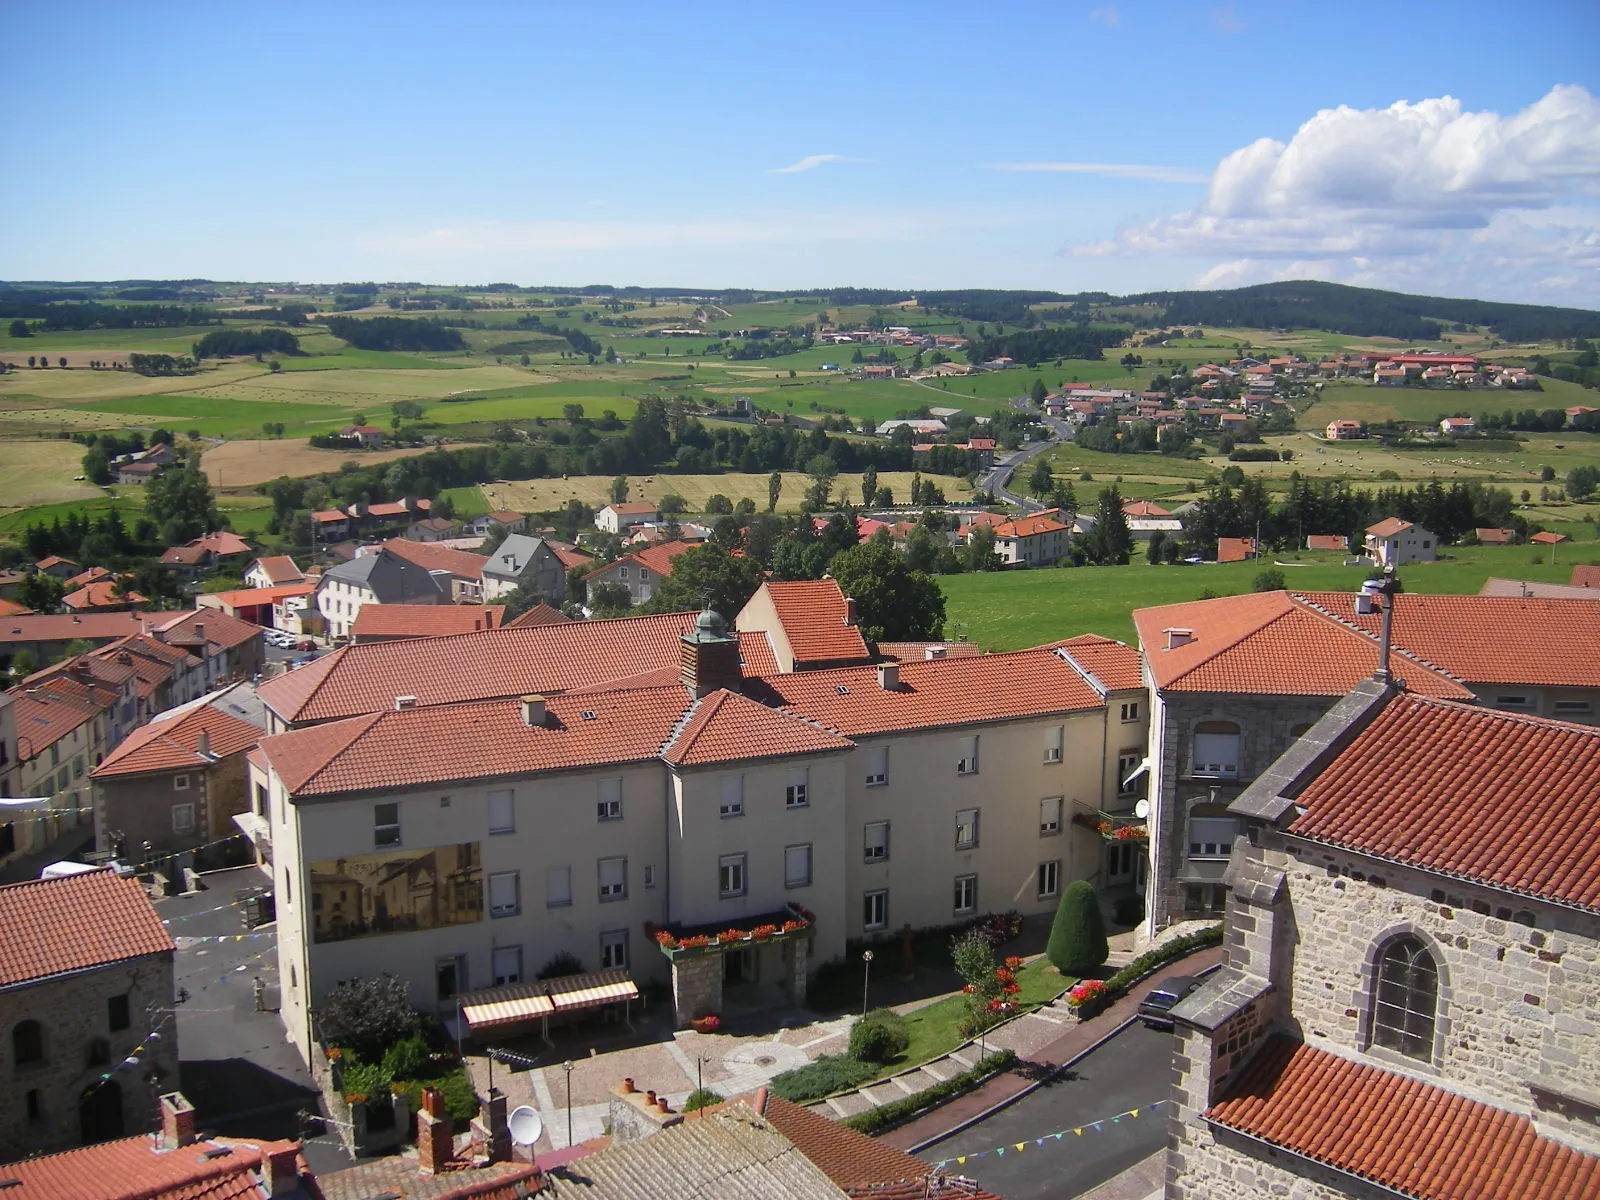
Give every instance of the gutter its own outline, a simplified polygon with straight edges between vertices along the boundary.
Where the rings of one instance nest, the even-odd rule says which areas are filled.
[[[1369,1177],[1314,1157],[1287,1146],[1244,1131],[1203,1113],[1200,1118],[1213,1130],[1213,1138],[1216,1130],[1226,1130],[1229,1134],[1242,1138],[1275,1154],[1280,1152],[1300,1161],[1313,1164],[1358,1184],[1365,1189],[1372,1189],[1389,1196],[1399,1197],[1403,1200],[1416,1200],[1418,1193],[1401,1190],[1379,1182]]]

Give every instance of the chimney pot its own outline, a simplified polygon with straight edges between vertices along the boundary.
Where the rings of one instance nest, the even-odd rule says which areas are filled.
[[[647,1105],[653,1106],[655,1105],[657,1098],[656,1092],[652,1089],[647,1091],[646,1098]]]
[[[1196,640],[1193,630],[1184,628],[1170,627],[1163,630],[1167,640],[1166,649],[1171,650],[1187,645]]]
[[[290,1147],[273,1151],[267,1154],[264,1173],[268,1200],[275,1200],[292,1195],[299,1189],[300,1178],[299,1161],[300,1148],[297,1144]]]
[[[526,727],[544,727],[547,720],[547,704],[546,697],[539,695],[527,695],[520,698],[521,720]]]
[[[204,639],[205,630],[205,626],[204,622],[196,621],[193,626],[196,637]]]
[[[630,1077],[625,1077],[622,1081],[622,1090],[624,1094],[631,1094],[635,1092],[634,1080]]]
[[[858,622],[857,601],[852,597],[845,597],[844,602],[845,607],[844,624],[851,627],[856,626]]]
[[[211,747],[209,734],[205,729],[198,732],[196,750],[197,754],[203,757],[211,757]]]
[[[170,1150],[189,1145],[195,1141],[195,1110],[180,1091],[161,1095],[159,1103],[162,1126],[161,1140],[163,1148]]]
[[[444,1118],[445,1110],[442,1094],[437,1088],[428,1087],[421,1090],[422,1110],[437,1118]]]
[[[877,672],[879,685],[882,690],[889,691],[898,691],[900,686],[898,663],[884,663],[878,665]]]
[[[925,654],[926,660],[935,660],[944,659],[947,655],[947,648],[941,645],[927,647]]]

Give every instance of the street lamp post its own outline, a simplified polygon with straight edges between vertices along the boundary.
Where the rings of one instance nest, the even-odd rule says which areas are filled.
[[[867,1011],[870,979],[870,966],[873,960],[873,951],[869,949],[863,952],[862,959],[864,964],[862,1016],[866,1016]]]
[[[566,1104],[568,1147],[572,1147],[573,1141],[571,1075],[575,1065],[569,1060],[563,1062],[562,1067],[566,1076]]]

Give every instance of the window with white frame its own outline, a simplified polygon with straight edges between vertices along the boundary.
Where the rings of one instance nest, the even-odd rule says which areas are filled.
[[[492,872],[489,876],[489,900],[491,917],[505,917],[517,915],[520,910],[520,888],[519,873],[515,871]]]
[[[1059,796],[1043,798],[1040,802],[1040,810],[1039,827],[1041,836],[1051,836],[1059,833],[1061,828],[1063,798]]]
[[[867,930],[886,929],[888,922],[888,889],[878,889],[864,893],[863,902],[863,928]]]
[[[865,782],[867,787],[882,786],[887,782],[889,747],[885,745],[867,746],[867,761]]]
[[[977,848],[979,838],[979,809],[957,810],[955,821],[955,848],[960,850]]]
[[[746,866],[747,856],[742,853],[718,857],[718,884],[720,897],[727,898],[741,896],[746,893]]]
[[[1061,763],[1063,755],[1064,735],[1064,726],[1057,725],[1047,728],[1046,733],[1044,752],[1044,760],[1045,764]]]
[[[1117,784],[1119,796],[1132,796],[1140,794],[1144,788],[1145,772],[1140,770],[1144,760],[1143,754],[1139,749],[1120,751],[1117,762]]]
[[[515,832],[514,794],[511,789],[492,791],[488,792],[489,831],[491,835],[509,834]]]
[[[546,874],[546,907],[562,907],[572,905],[571,878],[571,866],[547,867]]]
[[[812,847],[810,843],[785,846],[784,854],[785,874],[785,887],[790,888],[808,887],[812,881]]]
[[[601,821],[613,821],[622,819],[622,779],[618,777],[598,780],[597,818]]]
[[[1197,817],[1191,816],[1189,820],[1189,853],[1191,857],[1228,857],[1234,840],[1239,833],[1240,823],[1237,818],[1225,817]]]
[[[611,857],[598,860],[599,898],[602,902],[621,900],[626,897],[626,865],[627,861],[625,857]]]
[[[619,578],[622,580],[628,580],[630,577],[630,568],[625,565],[620,567],[619,572]]]
[[[743,816],[743,775],[728,775],[721,778],[719,815],[724,819]]]
[[[978,751],[979,745],[979,739],[977,735],[958,739],[957,769],[958,775],[966,775],[977,774],[979,767]]]
[[[887,861],[889,854],[889,841],[890,823],[886,821],[867,823],[864,827],[864,860],[869,863]]]
[[[1060,860],[1051,860],[1039,864],[1037,871],[1037,894],[1040,899],[1052,897],[1058,894],[1060,885],[1060,872],[1061,864]]]
[[[185,791],[190,789],[190,776],[187,774],[178,774],[173,776],[173,789],[176,791]],[[52,747],[53,751],[57,748]]]
[[[1120,720],[1125,723],[1138,721],[1140,717],[1140,703],[1136,701],[1130,701],[1120,704]]]
[[[794,808],[806,806],[808,802],[808,768],[798,768],[790,770],[785,793],[786,808]]]
[[[628,965],[628,930],[623,929],[600,932],[600,961],[601,969],[626,969]]]
[[[173,833],[193,833],[195,826],[195,807],[193,803],[173,805],[171,811]]]
[[[1239,776],[1240,746],[1240,729],[1237,724],[1225,721],[1204,721],[1196,725],[1193,740],[1193,774],[1199,776],[1233,778]]]
[[[518,945],[493,948],[491,956],[491,970],[495,986],[519,983],[522,979],[522,947]]]
[[[956,876],[954,882],[953,912],[955,916],[969,915],[977,911],[977,874],[967,874]]]
[[[397,846],[402,844],[399,804],[394,802],[374,804],[374,843],[376,847]]]

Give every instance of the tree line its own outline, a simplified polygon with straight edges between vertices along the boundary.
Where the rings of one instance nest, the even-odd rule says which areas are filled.
[[[212,310],[197,306],[150,304],[107,305],[90,302],[53,303],[44,301],[9,299],[0,301],[0,319],[9,320],[16,318],[28,320],[31,327],[46,332],[100,329],[125,329],[214,325],[221,324],[221,318]]]
[[[225,329],[208,333],[192,345],[194,359],[219,358],[241,355],[281,354],[288,356],[303,356],[297,337],[285,328],[261,328],[257,329]]]
[[[391,317],[358,318],[331,316],[326,321],[329,332],[358,349],[397,351],[448,351],[465,349],[465,341],[460,332],[425,318],[414,319]]]

